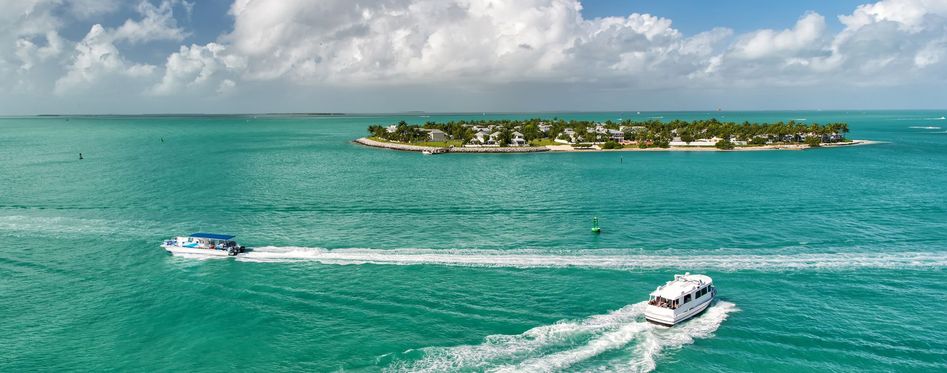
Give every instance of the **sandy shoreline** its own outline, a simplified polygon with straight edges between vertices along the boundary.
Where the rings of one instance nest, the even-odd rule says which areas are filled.
[[[473,148],[462,147],[444,148],[421,146],[400,143],[382,142],[369,139],[364,137],[354,140],[355,143],[368,146],[395,150],[420,152],[425,150],[430,151],[445,149],[451,153],[523,153],[546,152],[551,150],[545,147],[495,147]]]
[[[644,148],[601,149],[597,147],[587,149],[576,149],[569,145],[552,145],[540,147],[463,147],[443,148],[413,145],[399,143],[381,142],[362,137],[353,142],[366,146],[397,150],[418,152],[439,150],[454,153],[524,153],[547,152],[659,152],[674,151],[697,152],[719,152],[788,150],[799,151],[813,148],[805,144],[793,145],[765,145],[749,147],[737,147],[731,150],[724,150],[713,147],[699,147],[673,146],[669,148]],[[864,140],[853,140],[845,143],[823,144],[819,148],[834,148],[878,144],[878,141]]]

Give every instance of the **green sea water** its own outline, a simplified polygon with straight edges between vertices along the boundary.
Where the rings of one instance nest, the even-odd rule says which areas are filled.
[[[351,143],[369,124],[471,118],[527,118],[540,114],[497,115],[286,117],[66,117],[0,119],[0,371],[667,371],[947,371],[947,123],[944,111],[877,111],[869,112],[575,113],[543,114],[571,119],[681,119],[846,121],[854,138],[883,141],[878,145],[805,151],[660,153],[452,154],[433,156],[362,147]],[[654,287],[685,271],[710,274],[718,285],[720,301],[696,319],[669,330],[644,323],[640,305]],[[165,238],[200,231],[237,234],[240,242],[258,250],[241,260],[202,260],[170,256],[158,247]],[[602,234],[590,234],[591,217],[599,217]]]

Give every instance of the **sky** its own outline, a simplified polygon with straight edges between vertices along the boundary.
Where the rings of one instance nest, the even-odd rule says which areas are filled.
[[[169,0],[0,0],[0,115],[73,114],[342,112],[369,113],[412,111],[449,112],[617,111],[682,110],[947,109],[947,0],[798,0],[792,1],[704,0]]]

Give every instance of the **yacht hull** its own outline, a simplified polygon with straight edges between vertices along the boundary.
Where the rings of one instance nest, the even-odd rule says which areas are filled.
[[[716,298],[711,298],[706,301],[680,313],[673,312],[674,310],[652,306],[648,306],[645,311],[645,316],[646,320],[652,323],[670,327],[690,319],[705,311],[714,300]]]
[[[223,250],[199,248],[186,248],[177,246],[161,245],[162,248],[172,255],[183,255],[188,256],[188,255],[212,257],[227,257],[235,256],[237,257],[242,256],[246,253],[239,253],[231,256],[227,250]]]

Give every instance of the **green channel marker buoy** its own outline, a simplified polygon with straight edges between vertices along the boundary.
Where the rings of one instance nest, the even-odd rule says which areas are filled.
[[[597,217],[593,217],[593,225],[591,229],[593,233],[600,233],[601,231],[600,227],[599,226]]]

